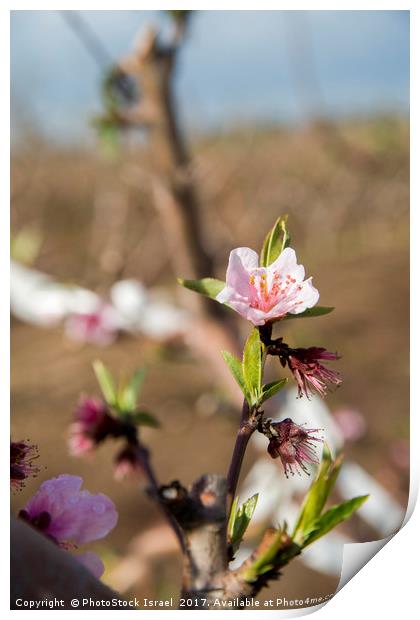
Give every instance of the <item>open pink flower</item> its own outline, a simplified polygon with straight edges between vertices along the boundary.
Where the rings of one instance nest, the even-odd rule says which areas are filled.
[[[267,267],[259,267],[259,260],[256,252],[248,248],[238,248],[231,251],[226,276],[226,287],[215,297],[218,302],[228,304],[242,316],[257,326],[263,325],[267,322],[276,319],[280,319],[288,313],[299,314],[305,310],[312,307],[318,302],[319,294],[312,284],[311,278],[304,280],[305,271],[303,266],[297,264],[295,251],[287,247],[272,264]]]
[[[19,516],[63,548],[68,548],[74,545],[79,545],[103,538],[113,529],[117,522],[118,516],[114,503],[106,496],[102,494],[93,495],[85,490],[80,490],[83,482],[80,477],[64,474],[55,478],[45,481],[34,496],[29,501],[24,509],[20,511]],[[87,560],[84,553],[79,560],[89,568],[97,567],[93,571],[98,577],[99,558],[93,560],[90,552]]]

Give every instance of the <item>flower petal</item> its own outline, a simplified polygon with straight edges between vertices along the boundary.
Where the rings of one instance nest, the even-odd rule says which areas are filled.
[[[297,297],[297,301],[302,302],[287,311],[293,314],[299,314],[305,310],[312,307],[316,305],[319,300],[319,291],[313,286],[311,277],[302,283],[302,288]]]
[[[76,544],[81,544],[102,538],[117,524],[118,516],[113,501],[103,494],[92,495],[87,491],[80,491],[83,480],[78,476],[62,475],[56,478],[44,482],[34,497],[30,500],[25,509],[32,518],[45,511],[51,515],[51,522],[45,532],[59,542],[72,542]]]
[[[67,506],[68,497],[72,497],[78,493],[82,485],[83,481],[81,477],[63,474],[55,478],[43,482],[35,495],[30,499],[25,508],[30,517],[35,516],[45,511],[48,512],[53,520],[63,512],[63,506]]]
[[[256,252],[249,248],[237,248],[231,251],[226,276],[226,280],[227,286],[234,290],[239,296],[246,298],[250,296],[251,290],[251,286],[249,281],[250,275],[250,271],[258,267],[258,256]]]
[[[298,265],[295,250],[289,247],[283,250],[279,256],[268,268],[269,271],[276,271],[282,274],[289,274],[294,277],[299,276],[295,279],[303,280],[305,273],[303,265]]]

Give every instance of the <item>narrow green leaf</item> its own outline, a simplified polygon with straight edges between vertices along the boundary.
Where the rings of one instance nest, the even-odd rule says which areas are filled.
[[[237,509],[238,502],[238,498],[236,499],[232,509],[228,530],[231,545],[234,553],[237,551],[254,513],[258,499],[258,493],[247,500]],[[232,520],[232,515],[234,516]]]
[[[284,387],[288,380],[285,378],[280,380],[268,383],[263,386],[261,403],[264,402],[273,396]]]
[[[263,345],[261,342],[258,328],[254,328],[251,333],[245,344],[243,355],[242,369],[245,382],[247,389],[251,397],[252,405],[256,405],[260,400],[262,393],[263,352]]]
[[[232,506],[229,518],[227,529],[227,534],[229,539],[232,539],[233,533],[233,528],[236,517],[238,506],[239,500],[239,496],[236,496],[232,504]]]
[[[187,280],[178,278],[178,283],[186,288],[201,294],[209,297],[213,299],[217,296],[226,285],[223,281],[217,279],[211,278],[205,278],[198,280]]]
[[[111,374],[104,364],[100,360],[96,360],[93,364],[94,371],[102,392],[106,402],[111,406],[114,406],[117,400],[117,395],[115,385]]]
[[[243,373],[242,362],[233,355],[227,351],[222,351],[222,355],[228,366],[233,376],[237,382],[242,392],[247,400],[249,401],[249,394],[245,382]]]
[[[323,316],[330,313],[335,309],[333,307],[314,306],[316,307],[310,308],[299,314],[287,313],[283,320],[296,319]]]
[[[302,546],[302,548],[307,546],[313,542],[326,534],[340,523],[350,518],[354,512],[360,508],[364,502],[368,499],[369,495],[362,496],[359,496],[332,507],[313,523],[313,525],[309,531],[305,533],[305,537]]]
[[[160,427],[160,423],[153,415],[148,412],[144,411],[137,411],[127,417],[128,419],[135,424],[142,426],[147,426],[151,427],[156,428]]]
[[[333,459],[330,451],[328,445],[324,442],[322,459],[316,478],[310,487],[303,501],[300,514],[296,523],[292,537],[299,544],[303,537],[303,532],[320,516],[329,496],[333,489],[343,461],[343,455],[339,455],[336,459]]]
[[[260,262],[262,267],[267,267],[275,261],[284,249],[290,245],[290,235],[286,227],[287,216],[279,217],[272,228],[267,235],[264,242],[260,257]]]
[[[121,394],[118,399],[119,408],[126,413],[129,413],[135,410],[138,402],[140,390],[145,377],[145,368],[138,368],[133,374],[128,384],[121,390]]]

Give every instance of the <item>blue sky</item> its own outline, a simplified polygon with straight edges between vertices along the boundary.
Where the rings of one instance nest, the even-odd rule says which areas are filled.
[[[197,131],[222,130],[239,123],[294,123],[318,114],[334,117],[373,114],[392,111],[407,112],[409,104],[409,12],[399,11],[202,11],[196,13],[181,57],[176,86],[184,123]],[[11,18],[12,126],[19,129],[25,119],[36,123],[49,138],[67,142],[87,141],[90,135],[89,118],[100,110],[99,91],[101,70],[57,11],[13,11]],[[165,31],[169,23],[163,11],[83,11],[82,16],[106,47],[111,57],[117,59],[129,51],[139,32],[151,22],[158,23]]]

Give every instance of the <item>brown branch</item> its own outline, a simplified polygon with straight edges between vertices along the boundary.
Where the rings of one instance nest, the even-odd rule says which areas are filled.
[[[226,503],[226,481],[224,477],[214,474],[208,474],[203,476],[195,482],[189,491],[176,482],[162,489],[160,494],[183,530],[186,546],[183,558],[184,559],[181,598],[187,598],[193,600],[192,609],[205,608],[213,601],[224,597],[224,588],[223,583],[228,567],[227,545],[226,540],[227,536],[226,529],[227,524]]]
[[[12,518],[11,525],[11,609],[23,609],[18,599],[29,601],[39,601],[56,598],[63,601],[63,609],[72,609],[70,602],[73,599],[91,598],[96,601],[105,601],[94,608],[106,608],[106,600],[119,599],[118,595],[96,578],[68,552],[60,548],[23,521]]]

